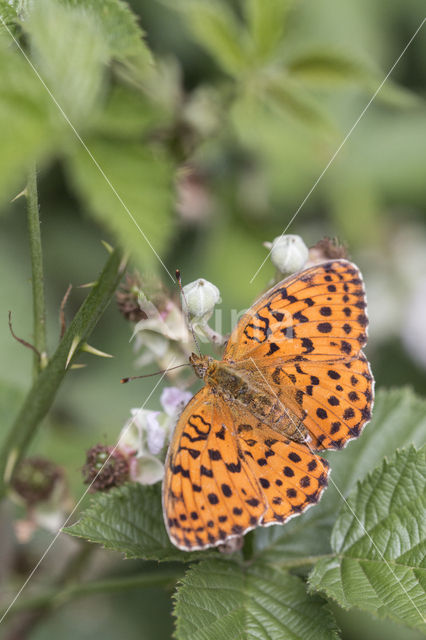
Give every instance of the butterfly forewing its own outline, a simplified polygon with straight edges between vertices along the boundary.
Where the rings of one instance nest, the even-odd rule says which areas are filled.
[[[264,294],[241,319],[231,335],[223,359],[237,362],[250,357],[256,360],[266,357],[272,359],[281,358],[285,360],[316,360],[347,359],[355,356],[366,342],[367,319],[365,294],[361,274],[355,265],[347,261],[339,260],[324,263],[306,270],[283,281]]]
[[[345,260],[325,262],[295,275],[280,283],[265,294],[243,317],[231,336],[224,356],[225,360],[235,360],[242,368],[255,368],[257,379],[262,378],[265,387],[278,399],[291,415],[302,421],[311,438],[309,446],[314,449],[338,449],[360,434],[363,427],[370,419],[373,402],[373,380],[368,362],[361,350],[367,338],[366,298],[361,274],[355,265]]]

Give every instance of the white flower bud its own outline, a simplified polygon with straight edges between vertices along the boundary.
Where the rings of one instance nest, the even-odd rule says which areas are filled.
[[[298,271],[303,268],[309,257],[309,251],[301,237],[297,235],[289,235],[277,236],[272,243],[264,243],[271,251],[271,260],[278,270],[282,273],[292,273]]]
[[[187,308],[188,312],[194,319],[201,320],[208,320],[212,313],[215,305],[221,301],[220,292],[216,286],[208,281],[200,278],[195,281],[188,284],[183,287],[183,297],[182,302],[183,308]]]

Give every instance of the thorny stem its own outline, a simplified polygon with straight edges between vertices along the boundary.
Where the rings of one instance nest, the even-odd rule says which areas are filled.
[[[34,352],[33,365],[33,375],[34,381],[47,362],[46,331],[46,319],[44,285],[42,252],[40,226],[36,168],[34,164],[29,172],[27,185],[25,191],[27,203],[27,217],[31,260],[32,278],[33,310],[33,322],[34,346],[38,353]]]
[[[71,364],[70,350],[74,358],[82,346],[87,340],[109,303],[124,272],[125,264],[121,251],[115,249],[110,256],[96,284],[76,314],[53,356],[34,382],[14,423],[11,427],[0,449],[0,498],[4,496],[5,490],[11,479],[17,465],[37,431],[41,421],[50,409],[59,387]]]

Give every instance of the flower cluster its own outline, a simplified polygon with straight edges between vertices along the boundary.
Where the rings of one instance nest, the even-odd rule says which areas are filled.
[[[83,468],[84,481],[90,485],[90,491],[104,491],[128,481],[137,482],[141,484],[154,484],[162,479],[164,472],[164,461],[168,444],[180,413],[192,396],[190,392],[182,390],[176,387],[165,387],[163,391],[160,400],[163,411],[157,411],[140,408],[131,409],[131,416],[126,422],[122,429],[116,447],[108,447],[97,445],[88,451],[86,462]]]

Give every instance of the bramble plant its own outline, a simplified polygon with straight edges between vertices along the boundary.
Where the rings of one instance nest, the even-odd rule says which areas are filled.
[[[176,62],[150,49],[150,38],[129,6],[119,0],[40,0],[36,2],[0,0],[0,203],[25,203],[32,291],[32,339],[24,339],[18,330],[19,318],[12,307],[9,336],[16,349],[30,348],[32,384],[26,394],[6,380],[1,381],[0,493],[7,522],[13,521],[14,544],[29,545],[38,535],[46,544],[24,576],[14,575],[0,602],[0,624],[9,629],[9,638],[29,638],[37,624],[66,603],[86,595],[136,591],[141,600],[155,588],[165,589],[172,602],[176,639],[329,640],[342,637],[338,625],[348,609],[402,625],[401,633],[425,630],[424,509],[426,402],[408,388],[377,389],[372,420],[359,438],[342,451],[321,453],[331,465],[330,484],[319,504],[283,526],[260,527],[219,547],[189,552],[174,547],[164,526],[161,490],[167,448],[181,412],[195,392],[193,369],[185,365],[197,342],[203,351],[220,358],[228,336],[220,317],[222,286],[253,272],[269,250],[275,277],[256,284],[246,304],[285,276],[328,259],[345,258],[346,248],[327,237],[308,249],[300,235],[278,234],[283,223],[260,225],[248,241],[249,232],[268,208],[277,209],[295,174],[282,180],[278,146],[295,149],[295,163],[308,167],[290,200],[291,207],[324,163],[324,148],[334,150],[341,138],[337,92],[355,92],[367,102],[385,75],[370,59],[336,46],[294,44],[304,15],[293,23],[299,9],[287,0],[242,0],[232,4],[219,0],[162,1],[158,10],[180,25],[194,52],[210,64],[211,74],[198,83],[184,77]],[[125,353],[143,375],[161,369],[140,407],[131,407],[119,426],[100,441],[88,435],[89,450],[77,449],[78,476],[46,446],[56,399],[66,381],[89,361],[85,354],[106,359],[111,355],[91,345],[92,335],[112,300],[116,303],[133,349]],[[75,290],[68,289],[59,305],[60,335],[54,348],[50,331],[50,269],[45,270],[40,220],[51,214],[48,196],[39,200],[39,187],[50,170],[72,197],[72,208],[83,211],[107,251],[98,276],[85,272],[87,295],[70,321],[66,321]],[[359,247],[367,229],[353,231],[352,204],[345,205],[339,176],[324,188],[326,204],[336,208],[342,234]],[[186,264],[190,243],[198,246],[197,255],[221,267],[214,284],[196,272],[193,282],[184,275],[180,292],[173,274],[177,262]],[[420,103],[416,95],[389,80],[377,96],[383,108],[404,113]],[[70,544],[70,560],[41,584],[34,572],[60,536]],[[101,546],[135,561],[133,570],[121,561],[111,573],[84,577],[89,556],[102,555]],[[213,221],[224,224],[218,211],[248,210],[244,224],[236,218],[216,242]],[[377,194],[369,180],[353,180],[348,200],[362,191],[372,211]],[[241,261],[225,262],[239,223],[242,239]],[[196,224],[210,237],[204,246],[196,245]],[[89,245],[73,246],[72,262],[77,262]],[[282,126],[287,134],[285,145],[276,139]],[[34,590],[20,592],[28,577]],[[67,244],[66,230],[60,230],[63,247]],[[242,314],[233,308],[234,325]]]

